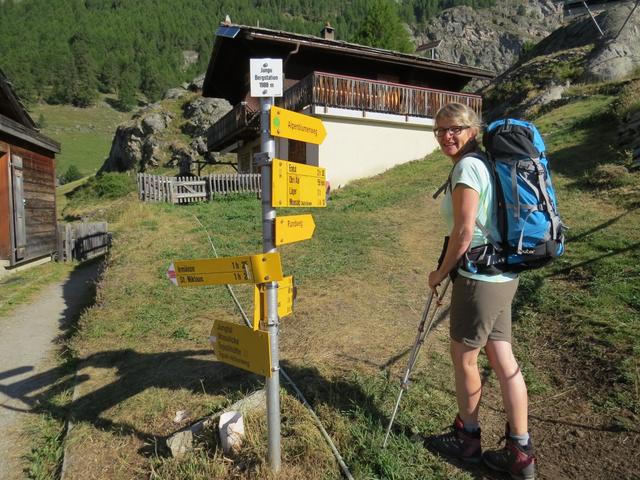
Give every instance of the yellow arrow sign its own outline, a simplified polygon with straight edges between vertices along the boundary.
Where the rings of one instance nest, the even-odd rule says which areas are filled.
[[[255,331],[243,325],[217,320],[212,327],[210,339],[216,356],[218,360],[245,370],[267,377],[271,377],[271,360],[269,336],[267,332],[261,331]]]
[[[296,290],[294,283],[293,276],[287,276],[278,282],[277,297],[278,317],[283,318],[289,315],[293,312],[292,308]],[[253,329],[258,330],[260,321],[267,321],[267,299],[265,293],[266,289],[264,285],[258,285],[254,287],[254,308]]]
[[[310,239],[313,235],[315,228],[315,223],[313,217],[309,214],[298,215],[278,217],[275,221],[275,245],[277,246]]]
[[[276,159],[272,163],[272,207],[326,207],[326,173],[324,168]]]
[[[281,280],[283,276],[280,256],[278,252],[247,256],[249,255],[211,259],[177,260],[172,263],[167,272],[167,276],[175,285],[183,287],[195,286],[252,283],[256,284]]]
[[[320,119],[281,108],[272,106],[270,116],[271,127],[270,130],[271,135],[300,141],[309,143],[318,144],[322,143],[326,136],[326,131],[322,122]]]

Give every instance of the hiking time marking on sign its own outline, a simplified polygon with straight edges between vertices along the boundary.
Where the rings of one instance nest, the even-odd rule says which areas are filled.
[[[322,122],[320,119],[281,108],[272,106],[270,114],[270,131],[271,135],[314,144],[321,144],[324,140],[326,136],[326,131]]]
[[[278,317],[283,318],[293,313],[293,304],[296,294],[293,276],[286,276],[278,283],[277,296],[277,303]],[[254,306],[253,329],[258,330],[260,321],[266,322],[267,318],[267,302],[264,285],[256,285],[254,288]]]
[[[183,287],[232,284],[256,284],[281,280],[283,277],[280,253],[270,253],[211,259],[175,260],[170,266],[167,272],[167,276],[174,285]]]
[[[310,239],[313,235],[315,228],[315,223],[313,217],[309,214],[297,215],[278,217],[275,221],[275,245],[278,246],[285,244],[293,243]]]
[[[271,353],[268,333],[260,330],[256,331],[247,326],[225,321],[216,320],[211,331],[210,338],[216,357],[220,361],[251,372],[270,378],[271,374]]]
[[[272,207],[326,207],[326,173],[324,168],[281,160],[275,158],[272,163]]]
[[[263,58],[261,59],[250,59],[250,88],[252,97],[281,97],[283,94],[283,63],[282,59]]]

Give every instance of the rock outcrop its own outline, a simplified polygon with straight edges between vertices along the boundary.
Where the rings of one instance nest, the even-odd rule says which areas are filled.
[[[187,120],[182,127],[182,132],[194,138],[201,137],[205,137],[209,128],[233,107],[225,99],[215,98],[198,97],[191,102],[186,104],[184,108],[184,116]]]
[[[174,115],[160,109],[158,103],[142,110],[130,121],[118,126],[112,144],[109,156],[101,168],[100,172],[119,171],[125,171],[133,169],[143,170],[148,166],[157,166],[163,161],[162,151],[163,143],[156,138],[173,122]]]
[[[207,155],[207,146],[206,137],[209,129],[214,123],[231,109],[231,105],[224,99],[205,98],[192,93],[201,89],[204,76],[200,76],[190,83],[168,90],[163,101],[146,107],[136,113],[132,119],[118,127],[115,134],[109,156],[101,168],[101,171],[124,171],[133,169],[143,171],[150,167],[162,165],[172,167],[180,167],[183,172],[196,160]],[[189,96],[193,98],[182,106],[183,116],[178,118],[166,109],[174,103],[184,101]],[[191,138],[188,145],[177,142],[175,138],[179,131]]]
[[[531,56],[548,55],[561,50],[589,45],[594,45],[583,65],[584,72],[580,80],[590,82],[620,80],[628,76],[640,67],[640,8],[633,12],[635,1],[627,1],[613,4],[596,15],[595,20],[605,36],[601,36],[594,22],[588,15],[584,15],[562,28],[554,32],[531,51]]]
[[[498,0],[495,7],[475,10],[469,7],[463,6],[447,9],[414,32],[417,45],[436,40],[442,40],[441,45],[433,52],[436,59],[488,69],[499,74],[506,70],[518,60],[525,44],[533,45],[547,36],[562,24],[562,6],[552,0]],[[473,83],[468,90],[473,90],[482,84]]]
[[[509,115],[530,117],[538,113],[545,104],[567,101],[563,93],[570,84],[623,80],[640,67],[640,44],[637,40],[640,35],[640,8],[634,16],[629,16],[635,2],[614,3],[594,17],[605,36],[601,36],[593,20],[587,15],[576,18],[544,39],[514,65],[481,91],[485,98],[485,119],[490,120],[499,116]]]

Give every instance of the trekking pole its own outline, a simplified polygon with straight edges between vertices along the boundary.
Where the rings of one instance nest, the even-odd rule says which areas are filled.
[[[432,313],[428,327],[425,329],[424,327],[430,311],[434,295],[432,290],[430,294],[422,314],[421,322],[418,327],[418,332],[412,349],[410,353],[408,363],[400,388],[393,412],[387,428],[385,437],[382,448],[386,448],[391,429],[395,419],[403,393],[408,388],[409,382],[409,377],[417,361],[419,351],[435,320],[438,310],[441,305],[445,294],[450,283],[450,279],[448,277],[445,282],[441,293],[436,302],[436,306]]]

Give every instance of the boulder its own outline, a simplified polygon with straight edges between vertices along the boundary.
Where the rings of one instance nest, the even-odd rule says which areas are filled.
[[[575,19],[570,23],[555,31],[536,46],[530,54],[529,58],[536,56],[549,55],[562,50],[589,46],[590,52],[585,57],[583,64],[584,73],[580,81],[589,82],[596,82],[622,80],[640,67],[640,43],[637,39],[640,34],[640,16],[637,12],[629,16],[634,2],[626,1],[613,3],[595,16],[595,20],[604,34],[603,38],[590,16],[584,15]]]
[[[232,108],[227,100],[216,98],[211,98],[199,97],[194,100],[186,104],[184,108],[184,115],[188,120],[183,124],[182,129],[183,133],[195,137],[203,137],[207,135],[208,129]]]
[[[165,130],[169,123],[171,122],[172,116],[169,112],[159,112],[157,113],[153,113],[142,118],[141,125],[145,135],[154,135],[159,133]]]
[[[202,74],[197,77],[193,79],[191,83],[189,84],[188,89],[192,91],[201,91],[203,87],[205,76],[205,74]]]
[[[148,136],[142,144],[141,154],[142,152],[141,161],[142,165],[145,167],[151,166],[156,167],[160,165],[163,157],[162,152],[162,143],[152,136]]]
[[[201,155],[205,155],[208,151],[207,145],[207,141],[205,137],[197,137],[190,143],[190,147],[199,154]]]
[[[141,136],[135,135],[141,131],[139,125],[125,125],[118,126],[114,137],[108,158],[100,169],[101,172],[110,172],[114,171],[119,172],[134,169],[138,166],[141,158]]]
[[[181,87],[178,87],[174,88],[168,89],[164,96],[164,99],[179,99],[185,96],[188,92],[187,90]]]
[[[594,51],[588,60],[586,66],[585,79],[589,81],[600,82],[620,80],[627,77],[640,67],[640,46],[637,45],[627,44],[617,40],[612,40],[605,43]]]
[[[136,114],[132,120],[117,127],[108,157],[100,170],[101,172],[124,171],[135,169],[144,170],[148,162],[155,167],[161,160],[161,144],[154,136],[165,130],[172,119],[173,115],[168,112],[158,111],[147,108]]]
[[[550,85],[549,87],[531,101],[531,105],[546,105],[554,101],[562,99],[562,95],[566,88],[566,86],[556,85]]]
[[[166,442],[170,450],[173,457],[180,458],[193,449],[195,442],[205,429],[215,428],[217,422],[223,413],[233,411],[237,411],[243,414],[264,410],[266,403],[265,390],[260,390],[231,405],[227,410],[213,415],[177,432],[169,437]]]

